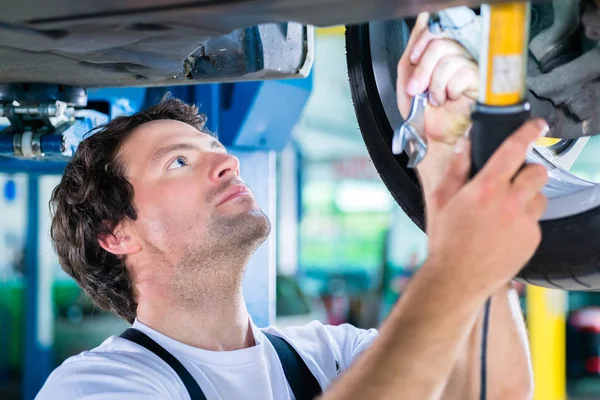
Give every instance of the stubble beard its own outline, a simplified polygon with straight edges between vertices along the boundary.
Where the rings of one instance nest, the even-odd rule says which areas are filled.
[[[229,296],[235,296],[240,291],[245,268],[252,255],[256,250],[267,238],[271,229],[270,222],[265,214],[259,210],[252,210],[240,214],[232,215],[212,215],[207,225],[206,236],[188,244],[178,264],[173,270],[172,282],[177,293],[178,301],[185,303],[190,302],[194,303],[203,298],[207,302],[222,301]]]
[[[250,257],[254,252],[266,239],[270,233],[271,227],[270,222],[265,214],[260,210],[251,210],[246,212],[234,215],[213,215],[208,225],[208,232],[210,237],[206,239],[215,252],[223,252],[233,255]]]

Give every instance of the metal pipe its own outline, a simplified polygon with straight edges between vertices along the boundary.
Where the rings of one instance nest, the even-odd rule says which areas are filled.
[[[48,155],[61,155],[63,148],[63,135],[50,134],[52,135],[42,135],[40,140],[41,144],[41,150],[43,154]]]
[[[63,102],[57,101],[54,103],[46,103],[37,105],[27,106],[14,106],[9,104],[0,106],[0,117],[7,117],[13,115],[42,115],[50,117],[55,117],[60,115],[65,112],[67,108],[67,104]]]
[[[53,134],[43,135],[39,133],[35,133],[24,138],[30,137],[30,141],[29,146],[25,146],[33,153],[33,156],[56,155],[62,154],[63,148],[63,136],[61,135]],[[0,134],[0,155],[5,156],[24,156],[23,151],[23,143],[22,143],[24,136],[20,134]]]

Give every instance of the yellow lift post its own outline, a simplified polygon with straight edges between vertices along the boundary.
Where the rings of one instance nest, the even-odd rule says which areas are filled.
[[[529,286],[527,290],[527,317],[535,383],[534,400],[567,400],[566,382],[566,292],[533,286]]]

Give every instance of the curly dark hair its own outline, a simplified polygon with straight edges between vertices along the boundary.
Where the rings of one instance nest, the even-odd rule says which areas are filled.
[[[98,243],[98,237],[112,234],[116,226],[125,219],[136,220],[137,215],[133,200],[134,194],[132,186],[125,176],[125,167],[119,157],[120,148],[129,137],[134,129],[147,122],[158,120],[174,120],[186,123],[205,133],[209,133],[205,128],[206,116],[199,114],[198,108],[167,95],[156,105],[130,116],[121,116],[91,131],[91,135],[80,144],[74,156],[67,166],[61,181],[52,193],[50,204],[52,214],[51,237],[62,267],[91,298],[98,307],[113,312],[132,324],[136,316],[137,301],[134,297],[133,288],[124,257],[120,257],[106,251]]]

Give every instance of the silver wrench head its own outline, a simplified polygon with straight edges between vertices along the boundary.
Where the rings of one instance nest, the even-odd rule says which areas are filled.
[[[428,91],[414,97],[412,101],[410,113],[408,117],[393,137],[392,146],[392,150],[393,154],[398,155],[405,151],[409,158],[409,168],[415,168],[423,159],[427,152],[427,146],[425,137],[420,132],[424,132],[425,124],[425,113],[428,103]]]
[[[409,159],[408,168],[414,168],[422,162],[427,153],[427,145],[424,140],[420,135],[418,131],[411,125],[405,125],[404,134],[402,137],[402,147],[405,153],[408,155]]]

